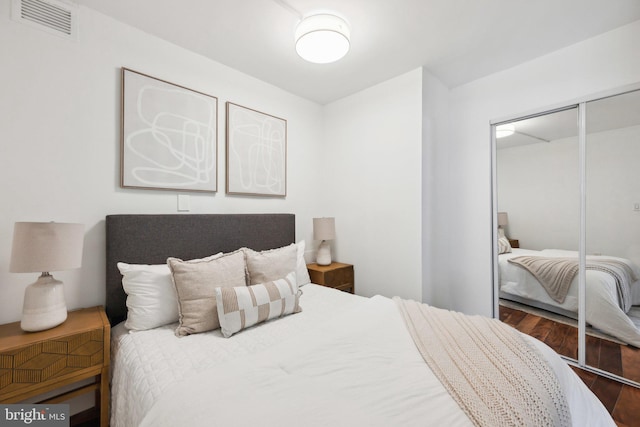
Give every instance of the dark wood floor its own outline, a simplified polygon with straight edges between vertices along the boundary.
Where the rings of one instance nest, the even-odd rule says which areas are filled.
[[[561,355],[577,359],[577,347],[578,333],[575,327],[516,309],[500,306],[500,319],[511,326],[544,342]],[[600,400],[610,413],[618,426],[625,427],[640,426],[640,389],[632,387],[578,368],[572,367],[579,376]],[[621,345],[612,341],[587,335],[586,354],[587,364],[625,377],[640,382],[640,349],[631,346]]]

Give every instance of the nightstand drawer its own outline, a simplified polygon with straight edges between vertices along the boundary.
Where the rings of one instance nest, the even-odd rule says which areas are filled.
[[[354,293],[354,270],[353,265],[334,262],[327,266],[320,266],[316,264],[308,264],[307,267],[309,272],[310,278],[313,283],[335,288],[347,292]]]
[[[65,322],[54,328],[37,332],[25,332],[20,329],[20,321],[0,326],[0,403],[19,403],[29,399],[41,399],[45,393],[50,396],[38,402],[51,404],[63,402],[81,394],[92,392],[96,395],[96,410],[100,410],[100,424],[104,426],[108,425],[110,344],[110,325],[102,307],[95,307],[69,312]]]
[[[72,377],[79,371],[87,369],[95,371],[97,376],[102,369],[104,356],[104,332],[102,328],[36,343],[19,349],[0,352],[0,401],[46,386],[50,383],[57,383],[67,377]]]

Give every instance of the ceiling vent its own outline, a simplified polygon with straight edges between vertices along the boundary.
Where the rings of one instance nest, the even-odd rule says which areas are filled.
[[[12,18],[17,21],[62,37],[77,40],[77,6],[57,0],[12,0]]]

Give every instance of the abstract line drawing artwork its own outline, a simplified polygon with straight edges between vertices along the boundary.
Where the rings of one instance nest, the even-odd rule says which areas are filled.
[[[121,187],[187,191],[217,192],[217,98],[140,73],[126,68],[122,68],[122,114],[121,157]]]
[[[232,103],[226,102],[226,154],[227,175],[226,190],[227,194],[239,194],[282,197],[286,197],[286,160],[287,138],[287,121],[283,119]]]

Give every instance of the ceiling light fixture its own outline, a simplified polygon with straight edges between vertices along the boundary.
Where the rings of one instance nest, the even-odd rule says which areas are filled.
[[[340,59],[349,51],[350,45],[350,30],[347,23],[344,19],[332,14],[324,13],[309,16],[303,19],[296,27],[295,34],[296,52],[304,59],[310,62],[322,64],[334,62]]]
[[[496,138],[502,138],[513,135],[515,132],[515,126],[512,124],[505,124],[497,126],[496,127]]]

